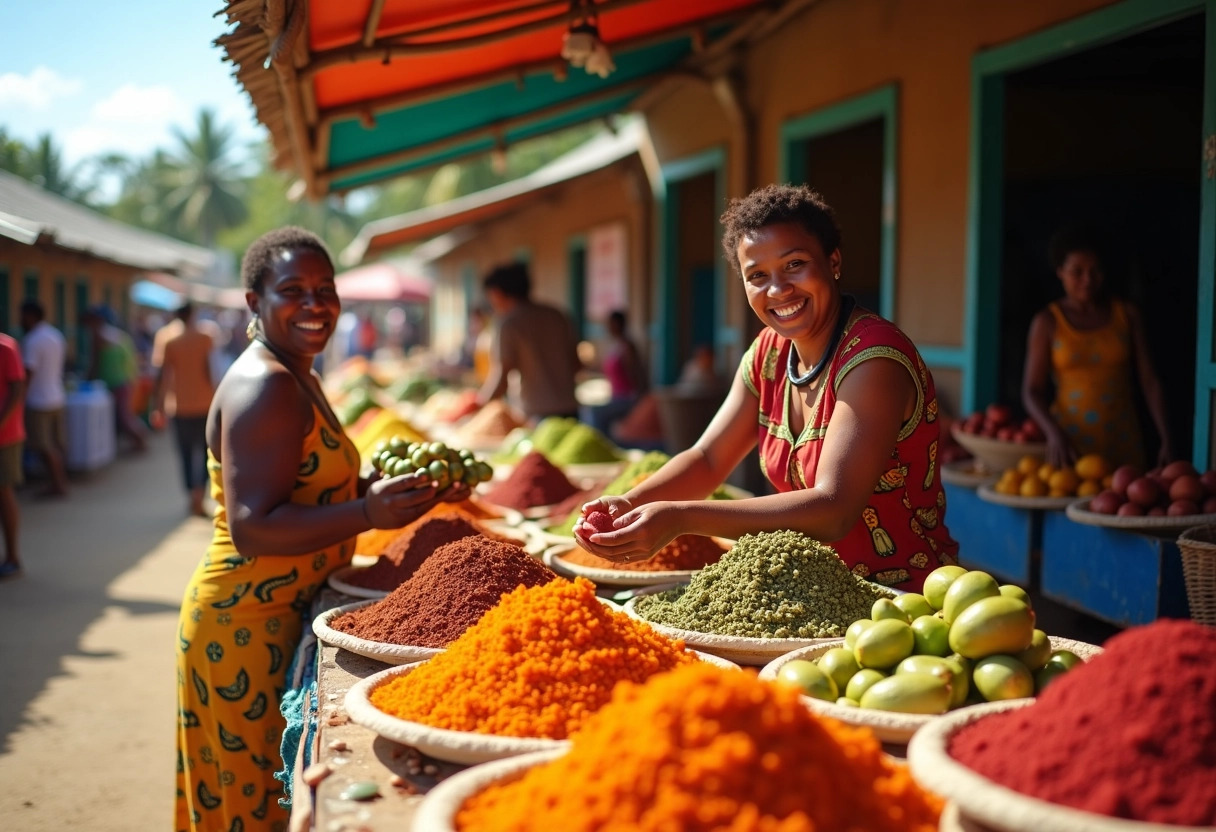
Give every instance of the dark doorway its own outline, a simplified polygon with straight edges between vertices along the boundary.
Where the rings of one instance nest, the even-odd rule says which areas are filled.
[[[1200,193],[1197,158],[1202,127],[1204,48],[1204,17],[1199,14],[1110,44],[1006,76],[1005,125],[1003,259],[1000,281],[1000,401],[1019,404],[1027,331],[1034,313],[1064,293],[1047,256],[1049,240],[1059,228],[1080,225],[1098,232],[1109,290],[1140,308],[1155,366],[1165,388],[1176,456],[1190,458],[1194,401]],[[1157,437],[1140,403],[1150,459],[1155,457]]]
[[[881,311],[882,215],[885,124],[878,118],[844,129],[804,140],[806,184],[820,192],[834,211],[842,231],[842,288],[856,296],[859,304],[873,311]]]
[[[678,182],[674,185],[673,206],[677,224],[675,246],[675,316],[676,326],[674,355],[676,373],[688,361],[698,346],[715,347],[715,332],[719,318],[719,290],[716,267],[717,184],[715,172],[708,172]]]

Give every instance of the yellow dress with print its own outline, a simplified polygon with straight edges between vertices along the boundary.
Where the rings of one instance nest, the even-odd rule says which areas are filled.
[[[220,464],[207,453],[212,495],[217,504],[212,541],[186,589],[179,620],[177,659],[178,708],[176,830],[235,832],[287,829],[288,812],[277,804],[283,787],[272,775],[282,767],[280,745],[285,726],[279,707],[286,683],[286,670],[301,636],[302,615],[329,573],[351,562],[354,539],[305,555],[247,558],[236,551],[228,529]],[[333,429],[314,405],[314,426],[304,440],[292,503],[318,506],[357,498],[359,455],[344,433]]]

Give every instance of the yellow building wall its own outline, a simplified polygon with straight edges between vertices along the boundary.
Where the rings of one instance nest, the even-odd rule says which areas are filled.
[[[728,187],[731,197],[780,178],[780,131],[784,123],[889,84],[898,86],[896,321],[917,343],[950,346],[963,344],[968,172],[971,122],[971,60],[978,53],[1110,4],[1113,0],[1021,0],[1017,2],[964,0],[821,0],[748,50],[742,62],[743,96],[753,121],[754,182],[744,185],[749,164],[731,138],[734,134],[727,115],[707,83],[684,81],[667,94],[650,97],[645,112],[656,152],[664,163],[718,146],[728,146]],[[731,324],[748,316],[741,289],[733,279],[728,286]]]
[[[45,308],[48,322],[63,330],[68,342],[68,360],[69,366],[77,360],[75,332],[79,316],[83,309],[78,308],[76,288],[81,280],[88,285],[88,306],[105,301],[108,288],[111,305],[120,316],[126,308],[124,301],[133,282],[138,279],[139,272],[131,267],[52,247],[28,246],[0,237],[0,271],[8,274],[8,321],[0,321],[0,330],[20,338],[19,315],[20,304],[26,297],[26,275],[36,275],[38,279],[38,298]],[[64,313],[62,321],[58,320],[55,299],[55,283],[62,280],[64,287]]]
[[[642,352],[648,352],[645,323],[650,317],[653,292],[651,288],[650,190],[639,161],[633,158],[540,193],[524,207],[476,226],[471,240],[430,264],[435,283],[433,347],[439,355],[454,355],[465,337],[464,296],[464,273],[472,272],[474,289],[469,303],[482,304],[481,279],[495,266],[512,260],[522,251],[528,251],[534,298],[570,312],[570,247],[572,240],[602,225],[617,222],[625,223],[628,315],[630,331]]]

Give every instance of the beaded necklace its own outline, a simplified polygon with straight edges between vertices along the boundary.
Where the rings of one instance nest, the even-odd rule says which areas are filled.
[[[834,354],[844,333],[846,325],[855,305],[855,300],[852,295],[844,294],[842,300],[833,336],[821,359],[804,374],[799,377],[797,370],[798,357],[796,348],[792,345],[788,356],[787,369],[787,379],[796,386],[802,387],[812,383],[820,376]]]

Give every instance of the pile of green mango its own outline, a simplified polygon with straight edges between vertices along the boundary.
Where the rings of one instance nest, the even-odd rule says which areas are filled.
[[[372,450],[371,461],[376,470],[389,477],[413,473],[434,481],[441,490],[456,482],[463,482],[471,488],[482,482],[489,481],[494,473],[491,466],[478,458],[469,450],[448,448],[443,442],[411,442],[401,436],[395,436],[377,444]]]
[[[853,621],[846,633],[843,647],[829,649],[814,662],[800,659],[787,662],[777,671],[778,678],[798,685],[806,695],[846,706],[914,714],[940,714],[954,708],[975,703],[1035,696],[1055,677],[1082,662],[1072,651],[1052,649],[1047,633],[1035,628],[1035,618],[1027,592],[1014,585],[1000,585],[989,573],[944,565],[926,577],[923,594],[909,593],[874,602],[870,618]]]

